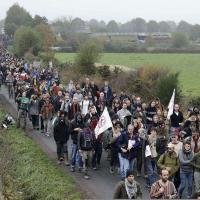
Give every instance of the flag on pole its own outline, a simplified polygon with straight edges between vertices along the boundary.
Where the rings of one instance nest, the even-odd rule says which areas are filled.
[[[174,88],[173,93],[170,100],[168,107],[168,112],[167,119],[170,119],[170,117],[173,113],[174,106],[175,94],[175,90]]]
[[[107,107],[105,107],[103,112],[98,122],[98,123],[95,128],[95,135],[97,139],[98,136],[99,135],[105,131],[109,128],[113,126],[108,112]]]

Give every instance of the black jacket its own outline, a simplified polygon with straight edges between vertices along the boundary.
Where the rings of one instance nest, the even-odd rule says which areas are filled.
[[[171,126],[174,127],[178,128],[179,127],[180,127],[179,123],[182,123],[184,119],[183,116],[182,112],[179,111],[177,116],[175,112],[173,112],[173,113],[170,117],[171,122]]]
[[[71,122],[69,131],[71,135],[71,138],[73,142],[73,144],[77,144],[78,140],[78,135],[79,131],[75,131],[74,129],[78,128],[83,129],[85,125],[83,120],[83,118],[81,122],[78,122],[77,118],[78,114],[76,114],[74,120],[71,121],[73,122]]]
[[[57,142],[67,142],[69,138],[69,127],[67,123],[66,125],[66,123],[63,119],[63,122],[60,121],[60,118],[55,125],[54,128],[54,140]]]
[[[90,151],[94,148],[94,135],[92,131],[91,132],[90,128],[84,128],[83,130],[79,132],[78,137],[78,148],[79,150]]]

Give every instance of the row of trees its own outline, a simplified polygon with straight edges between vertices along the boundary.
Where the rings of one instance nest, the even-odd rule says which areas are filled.
[[[154,20],[151,20],[147,22],[143,19],[141,18],[137,18],[127,22],[123,24],[124,23],[119,23],[114,20],[109,21],[107,24],[103,21],[98,21],[95,19],[93,19],[89,21],[85,21],[80,18],[74,18],[76,19],[68,18],[69,19],[64,18],[63,19],[59,19],[53,22],[51,25],[53,29],[56,33],[65,34],[71,32],[94,32],[92,33],[101,32],[110,32],[117,33],[115,32],[128,33],[154,33],[159,32],[163,33],[178,32],[186,33],[186,34],[190,35],[191,39],[195,40],[199,38],[200,36],[200,25],[192,25],[185,21],[180,21],[180,23],[176,24],[175,22],[171,21],[164,21],[158,22]]]
[[[49,55],[50,49],[53,45],[57,46],[70,47],[70,51],[74,52],[78,50],[81,44],[88,40],[90,36],[88,33],[93,32],[158,32],[173,32],[172,39],[170,42],[165,42],[164,46],[165,48],[176,47],[176,48],[187,47],[189,43],[189,39],[196,41],[200,38],[200,25],[192,25],[186,22],[182,21],[177,25],[173,22],[165,22],[163,21],[158,23],[152,20],[148,22],[141,18],[137,18],[123,24],[118,23],[113,20],[107,23],[93,19],[89,21],[84,21],[79,18],[71,19],[73,18],[65,18],[57,20],[50,24],[48,22],[47,18],[37,15],[33,17],[22,7],[15,3],[7,12],[4,25],[5,31],[10,38],[14,40],[14,47],[16,55],[22,56],[27,51],[29,51],[35,55],[40,51],[47,52]],[[111,52],[131,52],[138,48],[145,48],[158,46],[159,47],[163,47],[159,42],[151,39],[153,38],[147,38],[145,45],[135,43],[132,39],[122,40],[114,40],[98,37],[98,39],[106,51]]]
[[[4,28],[6,33],[10,38],[14,40],[14,49],[15,53],[19,56],[23,56],[26,52],[29,52],[34,55],[37,55],[39,51],[43,51],[48,55],[50,51],[49,47],[53,46],[55,41],[55,36],[51,28],[48,24],[48,21],[46,17],[42,17],[38,15],[35,15],[34,18],[22,7],[21,8],[18,4],[14,4],[7,12],[7,16],[6,16],[4,24]]]

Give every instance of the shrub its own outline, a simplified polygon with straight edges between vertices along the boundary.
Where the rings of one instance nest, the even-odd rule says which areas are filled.
[[[171,73],[165,76],[160,77],[160,79],[158,81],[156,89],[156,96],[160,98],[161,102],[166,106],[167,106],[169,102],[174,89],[174,87],[176,91],[175,94],[175,101],[177,102],[179,101],[181,96],[182,96],[181,93],[182,92],[179,85],[179,81],[178,79],[179,73]]]
[[[101,47],[99,44],[92,40],[88,40],[90,41],[87,41],[83,44],[80,46],[79,51],[75,59],[76,67],[79,73],[89,75],[95,74],[96,70],[94,63],[98,61],[100,57]]]
[[[99,66],[97,69],[97,73],[103,78],[105,79],[111,76],[111,74],[110,67],[107,65],[102,65],[104,66]]]

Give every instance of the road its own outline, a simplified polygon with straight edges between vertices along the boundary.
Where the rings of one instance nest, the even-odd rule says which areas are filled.
[[[77,189],[81,190],[84,194],[83,198],[92,199],[112,199],[114,189],[116,185],[120,180],[120,176],[116,174],[109,174],[109,163],[106,159],[105,151],[102,157],[101,169],[94,172],[91,168],[88,173],[91,175],[91,179],[87,180],[84,179],[83,174],[76,172],[70,172],[70,167],[60,166],[56,166],[68,174],[73,177],[77,187]],[[30,122],[28,122],[26,131],[27,135],[33,139],[41,148],[47,155],[56,165],[56,146],[53,137],[49,138],[40,133],[39,131],[33,130]],[[9,99],[7,91],[5,87],[2,87],[0,91],[0,101],[3,105],[7,112],[11,114],[16,118],[17,116],[17,112],[16,105],[13,99]],[[145,178],[135,178],[141,185],[142,190],[143,194],[143,199],[148,199],[149,197],[148,191],[145,188]],[[70,148],[69,151],[70,153]]]

